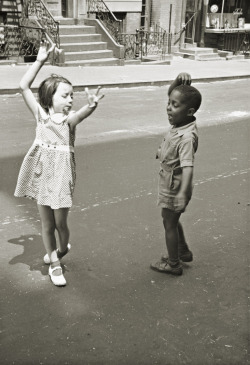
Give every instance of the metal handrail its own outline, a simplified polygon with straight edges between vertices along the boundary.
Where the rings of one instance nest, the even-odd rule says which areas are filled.
[[[122,21],[116,18],[116,17],[113,13],[108,7],[106,3],[102,0],[88,0],[88,18],[93,13],[96,17],[103,25],[109,32],[112,37],[113,37],[115,41],[119,43],[119,35],[122,31],[121,26],[122,28]]]
[[[27,61],[33,62],[35,60],[40,44],[40,42],[43,38],[45,33],[45,29],[38,27],[31,26],[11,25],[0,25],[0,58],[9,59],[12,57],[18,58],[19,57],[23,57]]]
[[[27,21],[30,17],[35,16],[36,21],[40,28],[44,29],[49,38],[55,43],[58,48],[60,48],[59,29],[59,23],[55,20],[43,1],[44,0],[28,0],[24,2],[23,7],[22,15],[20,21],[21,25],[26,25]]]

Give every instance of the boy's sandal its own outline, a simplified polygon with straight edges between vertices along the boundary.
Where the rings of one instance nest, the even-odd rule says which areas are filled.
[[[176,265],[176,267],[170,266],[171,265],[167,262],[160,261],[150,265],[150,268],[155,271],[162,273],[165,273],[175,275],[182,275],[183,271],[181,265],[179,264]]]
[[[57,255],[59,259],[60,259],[66,255],[70,250],[71,248],[71,244],[69,243],[68,242],[66,250],[62,253],[61,254],[58,248],[56,251]],[[50,260],[49,256],[50,255],[46,254],[43,259],[43,260],[45,264],[49,264],[51,263]]]
[[[66,281],[63,274],[62,269],[60,265],[59,263],[59,265],[52,268],[53,267],[49,266],[49,275],[53,284],[57,286],[64,286],[66,285]],[[59,275],[53,275],[53,272],[56,270],[61,270],[61,274]]]

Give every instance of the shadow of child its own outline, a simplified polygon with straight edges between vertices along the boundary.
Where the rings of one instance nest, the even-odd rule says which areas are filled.
[[[8,264],[13,265],[20,263],[25,264],[29,266],[31,271],[40,271],[42,275],[48,275],[48,265],[45,265],[43,261],[43,257],[45,253],[43,244],[42,240],[42,236],[38,235],[22,235],[19,237],[8,240],[8,242],[17,245],[23,246],[23,252],[10,260]]]

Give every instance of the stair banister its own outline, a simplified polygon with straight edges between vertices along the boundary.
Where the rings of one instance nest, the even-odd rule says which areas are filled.
[[[44,0],[26,0],[24,2],[22,16],[21,21],[24,25],[29,18],[34,16],[37,23],[40,27],[44,29],[49,39],[54,43],[55,43],[58,48],[60,48],[59,29],[59,23],[55,20],[43,1]]]
[[[116,18],[116,17],[113,13],[108,7],[106,3],[102,0],[88,0],[88,17],[92,16],[91,15],[91,14],[95,14],[97,19],[102,23],[105,28],[109,31],[111,35],[115,40],[115,41],[119,43],[119,34],[122,33],[122,21]]]

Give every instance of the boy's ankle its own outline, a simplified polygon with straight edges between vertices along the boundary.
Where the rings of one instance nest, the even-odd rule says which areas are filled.
[[[172,268],[176,268],[180,266],[180,260],[171,260],[169,257],[168,259],[168,263]]]

